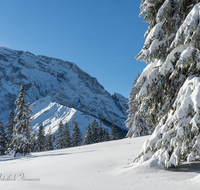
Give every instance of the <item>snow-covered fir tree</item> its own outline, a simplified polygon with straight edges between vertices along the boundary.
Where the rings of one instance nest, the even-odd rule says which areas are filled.
[[[200,30],[199,23],[200,5],[199,0],[159,0],[155,1],[151,0],[142,0],[140,16],[144,15],[143,20],[148,22],[149,26],[145,35],[146,39],[144,46],[141,51],[137,56],[138,60],[146,61],[148,64],[134,86],[141,88],[135,99],[142,104],[139,107],[139,113],[145,115],[147,123],[156,127],[150,139],[145,142],[141,151],[135,161],[144,161],[150,159],[158,159],[158,162],[166,167],[178,166],[181,160],[190,162],[200,157],[200,105],[199,101],[200,83]]]
[[[112,126],[109,136],[109,140],[116,140],[120,137],[118,137],[118,133],[115,127],[114,121],[111,126]]]
[[[48,132],[46,136],[45,145],[45,151],[53,150],[54,148],[54,144],[53,146],[54,140],[54,139],[51,129],[51,127],[49,127]]]
[[[5,155],[6,147],[6,135],[4,129],[4,125],[2,120],[0,120],[0,156]]]
[[[133,86],[130,93],[129,100],[128,104],[129,108],[127,111],[128,115],[128,117],[126,121],[126,127],[129,128],[129,133],[128,131],[127,137],[132,137],[133,134],[132,129],[131,131],[134,122],[134,118],[136,113],[138,110],[139,105],[137,101],[135,99],[136,96],[139,92],[140,88],[138,87],[134,87],[136,83],[138,78],[139,78],[139,72],[138,74],[134,80],[133,85]]]
[[[33,126],[29,126],[29,136],[31,144],[30,148],[31,150],[31,152],[35,152],[36,138],[35,132],[34,131],[32,127]]]
[[[63,133],[63,125],[62,120],[61,120],[58,127],[58,132],[57,130],[55,145],[55,149],[60,149],[65,148],[64,144],[63,143],[64,138]]]
[[[13,130],[12,141],[10,146],[12,146],[8,149],[8,153],[13,156],[14,156],[15,158],[16,154],[23,155],[23,156],[30,153],[31,149],[32,139],[31,140],[31,135],[29,130],[31,119],[30,115],[32,112],[29,108],[29,104],[27,104],[25,100],[26,94],[23,83],[22,83],[20,92],[16,101],[15,100],[16,107],[16,111],[17,113],[15,119],[16,124]]]
[[[107,129],[104,129],[104,141],[110,141],[110,138],[109,133]]]
[[[104,139],[105,136],[105,134],[104,131],[105,133],[103,126],[102,128],[101,120],[98,126],[97,137],[97,141],[100,142],[101,142],[105,141],[105,137]]]
[[[66,148],[73,146],[72,145],[72,138],[70,134],[70,131],[68,123],[65,123],[64,127],[63,125],[63,147]]]
[[[73,125],[72,142],[72,145],[73,147],[78,146],[80,146],[82,141],[82,136],[79,128],[77,122],[74,122]]]
[[[44,127],[42,121],[39,125],[38,133],[37,134],[35,144],[34,151],[37,152],[45,151],[45,132]]]
[[[6,127],[6,132],[5,130],[6,136],[6,147],[9,148],[11,143],[13,131],[15,124],[15,120],[14,122],[15,117],[14,110],[13,107],[9,114],[8,121],[6,124],[5,129]]]
[[[86,128],[84,136],[83,145],[92,144],[93,144],[92,138],[93,140],[92,133],[92,132],[90,124],[88,124],[88,126]]]
[[[91,139],[92,143],[97,143],[98,141],[98,128],[99,124],[96,120],[95,118],[94,118],[91,124],[92,136],[92,141]]]
[[[139,93],[140,89],[141,88],[137,86],[136,88],[135,84],[136,84],[139,77],[139,72],[137,76],[134,80],[133,86],[131,91],[130,94],[129,101],[128,106],[129,104],[129,108],[127,111],[128,115],[128,119],[126,121],[126,127],[130,129],[129,130],[126,136],[127,137],[136,137],[148,135],[152,133],[152,126],[150,129],[150,126],[146,123],[146,119],[144,115],[144,114],[139,113],[138,108],[140,104],[135,98],[138,93]]]

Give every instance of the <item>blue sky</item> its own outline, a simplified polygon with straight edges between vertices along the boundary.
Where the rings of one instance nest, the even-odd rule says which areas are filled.
[[[139,8],[141,0],[27,0],[0,0],[0,46],[4,46],[18,50],[27,50],[37,55],[43,55],[58,58],[76,63],[80,68],[98,80],[104,87],[108,91],[112,94],[116,92],[128,97],[134,80],[138,72],[141,73],[147,63],[135,61],[135,57],[139,52],[143,46],[144,40],[144,34],[147,28],[147,23],[141,21],[143,19],[138,17],[140,9]]]

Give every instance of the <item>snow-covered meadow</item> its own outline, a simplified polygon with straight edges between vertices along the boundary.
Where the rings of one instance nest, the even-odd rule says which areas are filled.
[[[136,189],[161,190],[177,189],[186,190],[191,189],[196,190],[200,190],[200,163],[183,164],[176,168],[167,170],[157,164],[157,160],[152,160],[139,164],[133,163],[133,160],[141,149],[144,141],[150,138],[149,136],[136,138],[119,140],[65,149],[37,153],[33,153],[29,156],[14,158],[6,156],[0,156],[0,185],[1,189],[6,190],[12,189],[19,190],[29,190],[33,189],[42,190],[93,190],[127,190]]]

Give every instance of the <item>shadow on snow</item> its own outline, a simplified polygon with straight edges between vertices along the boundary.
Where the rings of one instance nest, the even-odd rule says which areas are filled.
[[[46,157],[63,156],[76,154],[80,154],[85,153],[99,151],[97,150],[84,151],[71,153],[65,152],[58,153],[60,152],[60,150],[57,154],[56,152],[58,151],[53,150],[52,151],[48,151],[33,153],[30,154],[25,156],[21,156],[13,157],[5,155],[6,156],[0,156],[0,162],[5,161],[12,161],[10,160],[14,161],[17,160],[24,161],[28,161],[35,158],[40,157]],[[58,149],[61,150],[63,149]]]

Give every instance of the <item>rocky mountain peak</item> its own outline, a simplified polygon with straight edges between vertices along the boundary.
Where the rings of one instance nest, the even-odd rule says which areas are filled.
[[[76,109],[93,116],[110,122],[114,121],[119,127],[124,127],[124,122],[126,119],[126,114],[128,99],[117,93],[112,95],[98,82],[96,78],[92,77],[81,69],[74,63],[41,55],[37,56],[27,51],[13,50],[8,48],[0,47],[0,89],[1,87],[0,95],[0,109],[4,121],[6,121],[9,112],[13,106],[20,89],[21,83],[23,83],[27,92],[27,102],[33,103],[38,100],[47,97],[51,99],[51,101],[59,103],[61,105]]]

